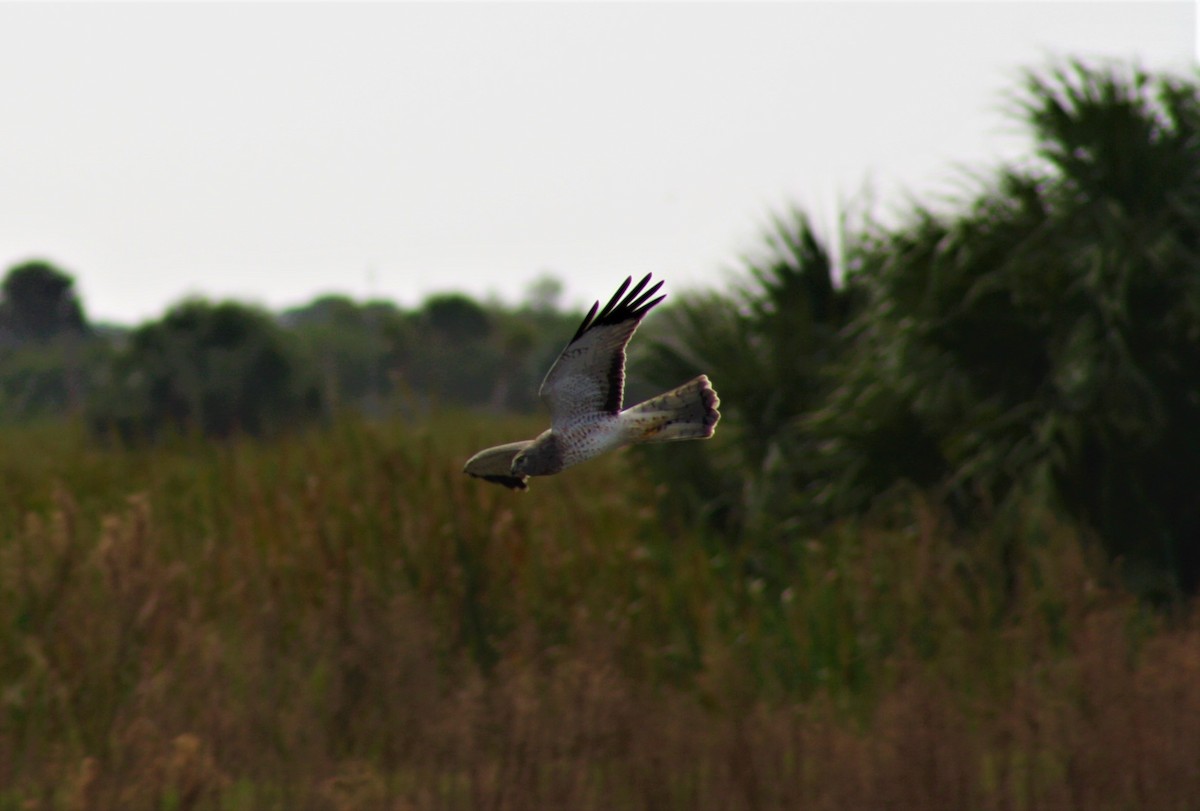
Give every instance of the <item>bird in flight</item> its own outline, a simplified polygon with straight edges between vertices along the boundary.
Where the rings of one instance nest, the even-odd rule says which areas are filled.
[[[645,290],[652,276],[648,274],[626,294],[633,278],[629,276],[602,310],[597,300],[542,382],[538,395],[550,409],[551,427],[534,439],[514,442],[482,450],[467,461],[463,472],[512,489],[526,490],[528,477],[551,475],[616,448],[632,444],[710,438],[720,417],[718,397],[704,374],[672,390],[623,410],[625,348],[643,317],[666,296],[652,298],[662,285],[661,281]]]

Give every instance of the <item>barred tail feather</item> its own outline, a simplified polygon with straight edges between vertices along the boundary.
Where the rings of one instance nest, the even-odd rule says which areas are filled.
[[[711,437],[720,418],[718,407],[720,402],[706,375],[702,375],[670,391],[661,394],[623,411],[620,416],[621,421],[627,425],[630,432],[630,441],[640,443],[660,442],[693,439],[705,439]]]

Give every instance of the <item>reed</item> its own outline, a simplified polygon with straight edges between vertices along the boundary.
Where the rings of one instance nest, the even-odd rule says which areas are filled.
[[[605,458],[514,494],[462,477],[461,460],[488,441],[529,434],[532,426],[451,415],[414,427],[349,422],[269,442],[207,443],[187,436],[153,449],[97,448],[73,430],[29,429],[2,437],[0,509],[0,811],[44,809],[775,809],[912,808],[935,809],[1188,808],[1200,792],[1200,631],[1187,616],[1166,618],[1146,611],[1113,585],[1074,529],[1031,507],[1018,526],[957,538],[918,494],[890,514],[839,524],[811,537],[776,527],[749,549],[726,549],[707,530],[663,518],[659,493],[624,455]],[[788,551],[763,563],[762,549],[771,541]]]

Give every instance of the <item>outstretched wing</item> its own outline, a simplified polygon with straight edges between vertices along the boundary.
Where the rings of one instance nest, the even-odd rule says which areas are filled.
[[[625,296],[633,278],[628,277],[605,307],[598,312],[599,302],[595,303],[568,344],[547,374],[538,393],[550,409],[552,426],[559,429],[581,415],[598,412],[617,413],[622,408],[625,358],[624,349],[642,319],[648,311],[664,299],[665,295],[649,300],[662,285],[661,281],[642,292],[652,277],[649,273]]]
[[[471,457],[464,466],[464,473],[517,490],[526,490],[528,476],[513,476],[511,470],[513,458],[522,450],[533,443],[530,439],[485,449]]]

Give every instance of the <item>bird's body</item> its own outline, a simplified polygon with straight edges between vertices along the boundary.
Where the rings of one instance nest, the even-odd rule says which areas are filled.
[[[534,439],[489,448],[470,458],[463,472],[515,489],[526,489],[528,476],[550,475],[611,450],[631,444],[709,438],[719,419],[719,400],[704,374],[677,388],[622,411],[625,354],[623,350],[645,314],[666,296],[649,300],[662,283],[642,292],[650,278],[648,274],[624,299],[620,298],[633,280],[629,277],[602,311],[597,301],[546,377],[538,393],[551,410],[552,427]]]

